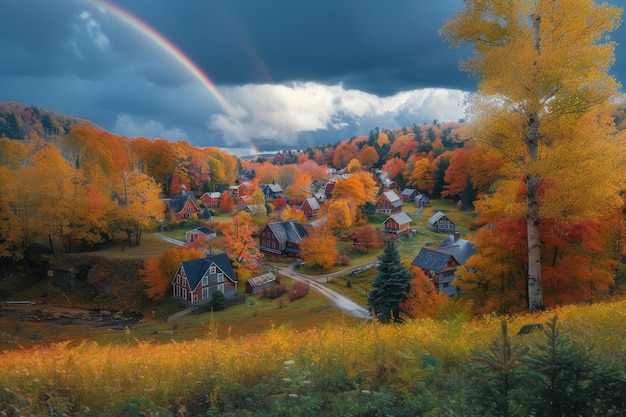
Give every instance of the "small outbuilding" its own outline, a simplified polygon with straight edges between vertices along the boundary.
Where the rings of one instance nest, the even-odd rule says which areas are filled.
[[[446,233],[454,232],[456,227],[455,222],[451,221],[443,212],[439,211],[428,220],[430,230],[437,232],[448,232]]]
[[[262,275],[250,278],[246,281],[245,288],[245,292],[248,294],[256,294],[260,291],[265,289],[273,285],[277,282],[277,279],[273,272],[269,272]]]

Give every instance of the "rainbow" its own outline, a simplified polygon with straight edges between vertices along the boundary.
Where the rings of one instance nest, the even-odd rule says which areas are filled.
[[[112,13],[126,23],[147,37],[164,50],[174,59],[182,65],[198,79],[215,98],[226,113],[230,113],[233,108],[224,97],[219,90],[207,75],[203,73],[201,69],[177,47],[147,24],[125,10],[105,0],[92,0],[95,4]]]

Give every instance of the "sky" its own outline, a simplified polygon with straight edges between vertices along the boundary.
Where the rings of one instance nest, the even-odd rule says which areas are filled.
[[[217,146],[238,154],[304,148],[368,134],[373,128],[390,129],[440,121],[457,121],[464,118],[463,101],[466,93],[475,90],[476,81],[458,69],[459,59],[470,56],[470,48],[451,49],[436,31],[462,6],[462,0],[319,0],[312,2],[288,0],[60,0],[4,0],[2,6],[0,80],[0,101],[12,101],[91,121],[113,133],[130,137],[164,138],[172,141],[185,140],[198,147]],[[613,71],[619,81],[626,80],[626,50],[619,44]],[[626,45],[626,28],[621,27],[611,38]]]

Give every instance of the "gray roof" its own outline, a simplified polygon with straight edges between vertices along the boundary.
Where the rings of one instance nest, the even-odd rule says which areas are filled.
[[[433,271],[437,273],[441,271],[446,266],[449,259],[451,255],[449,254],[426,248],[422,248],[418,254],[412,262],[412,266],[416,266],[429,271]]]
[[[268,273],[250,278],[246,281],[250,286],[254,287],[263,285],[272,282],[276,280],[276,276],[271,272],[268,272]]]
[[[233,282],[237,282],[235,274],[229,259],[226,254],[219,254],[213,256],[182,262],[181,265],[184,269],[189,285],[192,290],[195,289],[200,282],[202,278],[212,265],[214,265],[220,270],[221,270],[228,279]]]
[[[216,234],[216,231],[205,226],[202,226],[191,230],[188,232],[186,233],[197,231],[207,235],[212,234]]]
[[[435,214],[428,220],[430,224],[433,224],[442,218],[445,217],[447,218],[443,212],[439,211]]]
[[[304,237],[308,236],[308,234],[304,227],[294,220],[288,220],[288,221],[269,223],[267,225],[270,229],[276,238],[280,242],[289,242],[299,244],[301,243]]]
[[[398,207],[403,205],[403,202],[400,196],[399,196],[393,191],[388,191],[383,193],[384,196],[392,203],[394,207]]]
[[[405,188],[401,193],[401,195],[411,196],[412,195],[417,192],[415,189],[409,188]]]
[[[409,223],[413,220],[412,219],[406,212],[399,212],[389,216],[384,222],[385,223],[390,219],[392,219],[397,223],[400,225],[404,224]]]
[[[314,197],[310,197],[305,200],[308,201],[309,205],[310,206],[312,210],[319,210],[320,208],[320,206],[318,200]]]
[[[197,208],[196,199],[194,193],[190,191],[183,191],[178,194],[173,197],[174,198],[164,200],[168,206],[170,210],[175,213],[179,213],[184,207],[187,201],[190,199]]]
[[[472,243],[466,239],[458,238],[455,240],[453,235],[449,235],[435,250],[452,255],[458,261],[460,265],[464,265],[471,256],[477,253],[477,251]]]

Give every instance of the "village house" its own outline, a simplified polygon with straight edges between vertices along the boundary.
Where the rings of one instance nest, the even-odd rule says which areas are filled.
[[[458,288],[452,285],[459,267],[464,266],[468,259],[477,252],[472,243],[465,239],[460,238],[460,232],[455,232],[454,234],[445,239],[434,249],[422,248],[419,253],[412,262],[412,265],[421,268],[433,283],[437,289],[449,295],[453,295],[458,293]]]
[[[220,254],[213,256],[182,262],[179,266],[172,281],[172,286],[174,299],[186,305],[193,306],[199,306],[211,302],[213,294],[218,290],[228,298],[233,297],[237,295],[237,280],[231,264],[226,254]]]
[[[200,199],[202,203],[205,207],[212,208],[219,207],[221,197],[221,193],[219,192],[205,192],[200,198]]]
[[[455,223],[451,220],[450,220],[443,212],[439,211],[431,217],[428,221],[430,230],[437,232],[454,232],[456,227]]]
[[[280,198],[282,196],[283,192],[283,191],[282,187],[274,182],[270,183],[272,184],[260,184],[259,187],[262,191],[264,195],[267,200],[272,200],[276,198]]]
[[[376,214],[391,214],[395,213],[400,212],[402,207],[403,203],[402,199],[393,191],[387,191],[382,193],[374,204]]]
[[[403,236],[408,236],[410,232],[410,226],[412,219],[407,213],[403,212],[398,212],[388,217],[383,223],[384,226],[382,230],[387,233],[395,234],[397,238]]]
[[[165,199],[164,201],[166,205],[165,212],[165,217],[176,220],[181,220],[190,218],[195,215],[199,215],[202,211],[196,201],[195,195],[191,191],[182,190],[181,192],[170,199]]]
[[[281,256],[296,257],[300,255],[300,245],[303,239],[309,235],[306,228],[295,220],[289,220],[287,221],[268,223],[260,234],[260,250],[268,254]]]
[[[418,195],[418,191],[416,189],[410,188],[406,188],[404,189],[403,189],[400,195],[404,203],[405,202],[409,202],[413,200]]]
[[[237,198],[236,197],[235,204],[235,208],[240,211],[245,209],[252,201],[252,196],[246,195],[245,195]]]
[[[199,227],[186,232],[185,234],[186,242],[193,242],[203,237],[205,240],[216,238],[217,234],[216,231],[205,226]]]
[[[421,193],[419,193],[414,197],[414,201],[418,207],[425,207],[429,205],[429,198],[425,195]]]
[[[245,292],[248,294],[258,294],[260,291],[277,284],[277,278],[273,272],[268,272],[264,274],[250,278],[246,281],[245,288]]]
[[[330,180],[325,184],[324,191],[325,199],[329,199],[333,197],[332,196],[336,183],[336,181],[334,180]]]
[[[315,197],[308,197],[303,203],[300,208],[300,209],[305,215],[309,219],[317,215],[320,209],[320,205],[318,201]]]

